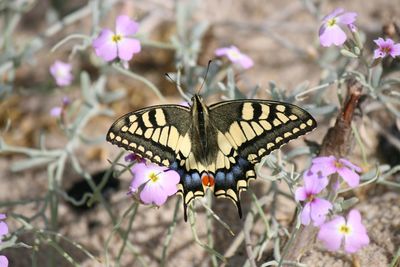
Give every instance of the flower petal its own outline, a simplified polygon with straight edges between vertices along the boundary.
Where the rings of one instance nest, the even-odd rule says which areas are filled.
[[[328,178],[326,177],[319,178],[318,176],[314,175],[312,176],[304,176],[304,179],[306,191],[307,193],[315,195],[321,192],[328,184]]]
[[[307,199],[307,192],[305,188],[306,187],[300,187],[296,189],[295,194],[295,200],[299,202],[299,201],[303,201]]]
[[[136,39],[124,37],[117,43],[118,49],[118,57],[123,60],[128,61],[132,59],[134,53],[139,53],[141,49],[141,45],[139,41]]]
[[[0,213],[0,220],[2,220],[6,219],[6,214],[4,214]]]
[[[339,168],[338,171],[339,175],[345,180],[350,187],[356,187],[359,183],[360,177],[357,173],[350,169],[346,167],[341,167],[343,168]]]
[[[400,56],[400,44],[394,44],[391,50],[390,54],[393,58],[397,56]]]
[[[223,56],[228,54],[228,53],[231,48],[227,47],[222,47],[224,48],[219,48],[215,50],[215,55],[218,56]]]
[[[338,22],[342,24],[347,25],[351,24],[355,21],[358,14],[354,12],[347,12],[338,16]]]
[[[62,112],[62,107],[53,107],[50,111],[50,116],[55,117],[56,117],[56,118],[61,116]]]
[[[349,234],[345,236],[345,251],[351,253],[353,253],[357,251],[363,247],[369,244],[369,239],[365,226],[362,224],[361,220],[361,216],[358,210],[357,210],[352,209],[349,213],[349,214],[347,218],[347,224],[351,230]]]
[[[318,226],[322,224],[326,220],[326,216],[329,212],[329,210],[333,207],[331,203],[327,200],[320,198],[315,198],[311,203],[310,215],[312,220],[313,220],[315,226]]]
[[[342,163],[351,169],[356,170],[354,171],[360,172],[363,170],[358,166],[343,158],[339,159],[340,160],[338,161]]]
[[[345,33],[339,26],[336,25],[332,25],[334,26],[326,27],[324,32],[319,36],[320,38],[320,42],[322,46],[327,47],[331,46],[333,44],[337,46],[341,45],[346,41],[347,37]]]
[[[117,17],[116,22],[116,33],[125,37],[126,36],[133,35],[138,31],[139,25],[138,23],[130,19],[129,16],[123,15],[121,15]]]
[[[310,169],[310,170],[312,173],[316,173],[321,172],[323,176],[327,176],[336,172],[337,170],[337,168],[335,166],[336,158],[333,156],[326,156],[324,157],[317,157],[312,160],[312,165]]]
[[[0,255],[0,267],[8,267],[9,263],[9,262],[6,256]]]
[[[178,184],[180,180],[180,176],[179,175],[176,171],[170,170],[168,171],[164,171],[164,172],[160,178],[159,181],[159,183],[162,188],[164,192],[167,196],[171,196],[175,194],[178,190],[177,184]]]
[[[92,43],[93,48],[95,49],[96,55],[102,58],[106,61],[110,61],[114,60],[117,56],[117,47],[116,43],[112,40],[114,34],[111,30],[107,29],[103,29],[99,35]]]
[[[301,212],[300,218],[303,225],[309,225],[311,220],[311,214],[310,216],[311,208],[310,203],[306,203]]]
[[[340,14],[344,12],[344,9],[342,8],[337,8],[323,18],[322,21],[324,24],[329,20],[333,18],[338,16]]]
[[[244,54],[241,54],[241,58],[238,63],[244,68],[242,69],[247,69],[251,68],[254,64],[253,60],[248,56]]]
[[[146,164],[142,163],[137,163],[139,164],[135,164],[131,169],[132,175],[133,173],[133,178],[131,182],[130,187],[134,190],[140,189],[139,188],[139,187],[149,181],[149,173],[152,171]]]
[[[383,38],[379,37],[379,38],[374,40],[375,44],[380,47],[384,45],[385,44],[385,40]]]
[[[324,245],[328,250],[333,251],[337,250],[340,248],[343,236],[343,234],[339,231],[341,226],[345,225],[345,221],[344,217],[340,216],[339,216],[328,222],[321,225],[318,234],[318,239],[321,240]]]
[[[0,222],[0,242],[1,240],[3,235],[5,235],[9,233],[8,225],[4,222]]]
[[[163,205],[166,201],[167,200],[167,196],[164,192],[163,190],[158,183],[150,182],[144,186],[144,187],[140,194],[140,199],[146,204],[152,204],[152,203],[158,206],[159,206]]]
[[[385,51],[384,53],[380,48],[378,48],[374,50],[374,54],[373,58],[375,59],[380,58],[384,58],[386,55]]]

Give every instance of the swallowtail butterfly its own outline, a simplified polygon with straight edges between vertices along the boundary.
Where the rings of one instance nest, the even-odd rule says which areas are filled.
[[[178,192],[183,196],[184,212],[185,221],[187,217],[187,205],[196,198],[204,196],[206,189],[210,187],[216,197],[227,197],[233,201],[237,207],[239,216],[242,217],[239,193],[246,190],[250,180],[256,178],[255,166],[262,158],[289,141],[314,129],[317,124],[313,117],[304,110],[294,105],[282,102],[263,100],[240,100],[224,101],[207,106],[200,95],[195,94],[192,99],[192,104],[189,108],[181,105],[161,105],[144,108],[124,115],[114,122],[107,135],[107,141],[131,151],[157,164],[165,166],[179,173],[180,179],[178,186]]]

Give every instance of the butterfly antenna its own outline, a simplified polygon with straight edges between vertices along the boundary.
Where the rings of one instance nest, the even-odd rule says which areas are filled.
[[[199,89],[198,89],[196,94],[199,94],[204,85],[207,78],[207,77],[209,70],[212,60],[209,60],[208,63],[205,75],[202,83]]]

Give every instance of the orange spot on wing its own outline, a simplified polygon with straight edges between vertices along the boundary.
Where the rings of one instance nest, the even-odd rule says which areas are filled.
[[[214,177],[206,174],[202,176],[202,183],[204,186],[213,187],[215,183]]]

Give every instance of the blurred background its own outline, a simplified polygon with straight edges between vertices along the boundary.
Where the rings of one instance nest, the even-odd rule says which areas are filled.
[[[259,0],[238,1],[228,0],[209,1],[135,0],[82,1],[40,0],[0,1],[0,131],[3,150],[0,154],[0,212],[10,213],[9,228],[18,235],[19,248],[8,248],[0,252],[9,258],[11,266],[103,266],[108,262],[114,266],[210,266],[214,258],[198,242],[205,243],[211,234],[214,239],[214,249],[226,257],[228,262],[217,261],[220,266],[246,266],[247,261],[242,229],[244,222],[239,220],[235,207],[225,199],[213,202],[213,209],[232,230],[234,236],[216,220],[210,222],[202,205],[196,205],[196,242],[189,223],[183,222],[181,206],[175,208],[178,196],[172,197],[162,208],[139,205],[133,223],[125,213],[130,212],[131,199],[126,195],[131,177],[128,171],[115,179],[108,169],[122,150],[105,142],[105,133],[116,118],[130,111],[150,105],[164,103],[180,103],[184,100],[173,83],[163,73],[175,74],[180,67],[183,73],[182,84],[187,95],[192,94],[202,80],[207,62],[215,59],[215,48],[234,45],[254,60],[254,67],[234,73],[235,86],[245,97],[285,100],[290,99],[290,92],[304,88],[310,88],[335,79],[341,62],[338,48],[322,48],[319,43],[318,32],[322,17],[338,7],[358,13],[357,26],[363,33],[367,51],[373,52],[375,39],[400,17],[400,4],[394,0],[365,1]],[[400,198],[398,192],[376,187],[372,194],[358,192],[357,196],[364,201],[358,208],[365,213],[368,227],[372,232],[372,243],[359,257],[374,266],[386,266],[400,245]],[[138,37],[142,42],[142,51],[134,56],[127,69],[107,65],[95,55],[90,42],[104,26],[114,30],[115,17],[124,13],[139,23]],[[388,158],[386,152],[394,147],[386,142],[387,136],[365,124],[360,130],[370,160],[389,163],[393,166],[399,164],[399,150],[395,148]],[[325,113],[317,118],[321,126],[306,138],[319,143],[334,119],[339,103],[336,86],[332,85],[324,90]],[[266,214],[273,212],[280,225],[289,226],[297,204],[282,195],[275,199],[271,194],[263,208]],[[301,261],[309,266],[352,266],[352,257],[345,254],[331,254],[317,247]],[[56,59],[72,63],[73,83],[60,89],[48,71]],[[89,176],[98,186],[105,175],[111,177],[101,186],[102,200],[89,207],[72,205],[68,198],[81,199],[86,192],[92,192],[85,179]],[[251,230],[254,247],[261,242],[264,226],[262,220],[257,220]],[[391,136],[400,137],[394,118],[383,116],[381,123]],[[250,184],[257,197],[267,193],[271,185],[268,181],[258,180]],[[51,115],[51,109],[61,105],[65,96],[70,99],[69,108],[61,119]],[[257,257],[261,263],[273,258],[272,248],[280,244],[266,243]],[[215,94],[207,90],[208,104],[230,97],[222,91]],[[246,213],[250,210],[251,194],[242,193],[243,208]],[[304,138],[284,148],[287,153],[291,148],[305,145]],[[142,79],[152,83],[164,97],[159,97]],[[61,255],[60,251],[66,251],[73,259],[74,264]],[[53,240],[58,232],[63,236],[55,246]],[[304,105],[311,107],[314,103],[305,97]],[[278,235],[284,240],[285,232],[279,227]],[[169,234],[174,215],[177,223]],[[306,162],[300,158],[297,166],[305,166]],[[358,164],[363,164],[358,150]],[[123,70],[133,73],[141,78],[128,74]],[[123,235],[129,239],[129,243],[124,242]],[[119,235],[118,230],[129,234]],[[49,197],[57,200],[43,201]],[[218,60],[214,64],[221,66]]]

